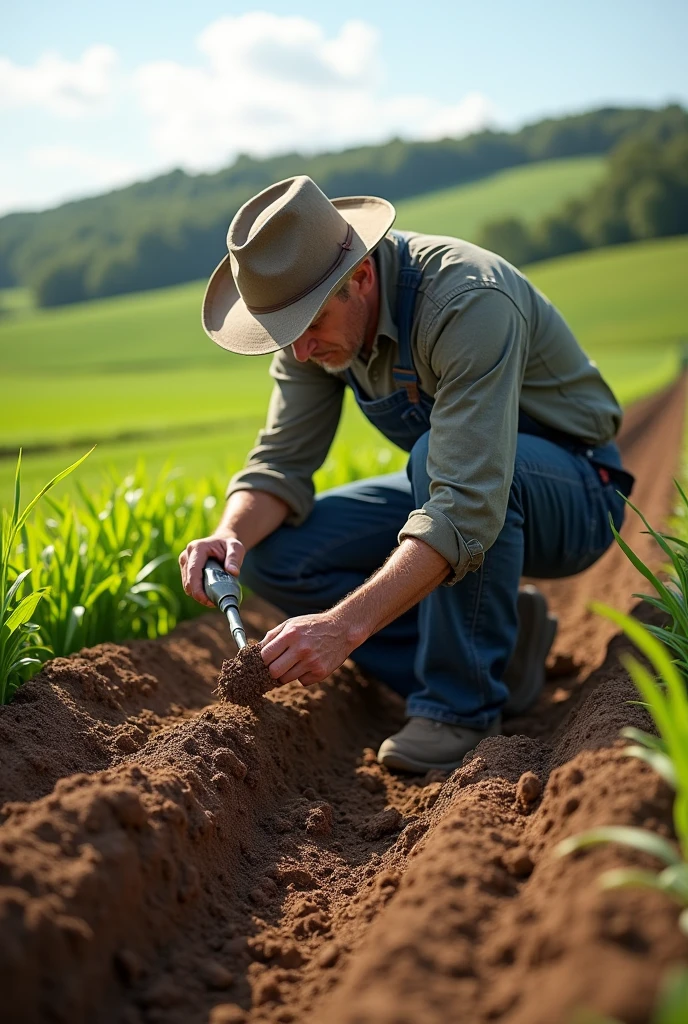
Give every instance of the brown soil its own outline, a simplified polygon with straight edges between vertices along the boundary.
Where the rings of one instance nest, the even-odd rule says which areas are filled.
[[[625,560],[612,551],[598,567],[576,579],[548,587],[562,622],[547,690],[534,712],[510,725],[511,736],[487,739],[452,777],[399,778],[376,765],[375,746],[402,721],[402,702],[348,664],[317,688],[288,684],[247,707],[213,700],[219,669],[234,650],[222,616],[207,615],[158,642],[105,645],[49,664],[0,715],[0,779],[5,803],[0,831],[0,986],[3,1022],[234,1024],[251,1021],[347,1024],[488,1024],[565,1024],[578,1006],[613,1014],[628,1024],[647,1022],[659,979],[669,964],[688,961],[688,943],[676,929],[677,909],[660,894],[641,891],[601,892],[595,881],[605,867],[653,862],[614,846],[559,860],[554,851],[559,840],[595,823],[640,824],[671,836],[671,794],[649,767],[622,754],[621,725],[649,726],[617,657],[624,641],[612,639],[607,625],[584,610],[592,594],[619,606],[638,585]],[[684,382],[629,415],[625,435],[626,459],[640,478],[634,498],[655,523],[667,515],[682,430]],[[269,607],[254,599],[243,610],[249,635],[258,640],[278,619]],[[645,545],[632,518],[625,530],[633,545]]]
[[[217,693],[222,701],[250,707],[258,706],[263,695],[278,685],[277,681],[272,678],[262,658],[260,646],[255,643],[250,643],[233,658],[224,661],[218,681]]]

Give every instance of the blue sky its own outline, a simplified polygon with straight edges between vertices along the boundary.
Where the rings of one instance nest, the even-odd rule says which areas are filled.
[[[255,4],[207,2],[187,3],[121,1],[103,8],[91,2],[3,2],[0,42],[0,134],[5,152],[0,169],[0,211],[43,207],[67,198],[94,193],[181,165],[193,172],[218,169],[242,151],[264,154],[293,148],[309,151],[383,139],[393,134],[422,138],[464,133],[486,124],[512,127],[536,118],[608,104],[658,105],[675,99],[688,105],[688,75],[685,46],[688,35],[688,3],[582,0],[564,5],[526,0],[485,4],[457,2],[317,4],[309,0]]]

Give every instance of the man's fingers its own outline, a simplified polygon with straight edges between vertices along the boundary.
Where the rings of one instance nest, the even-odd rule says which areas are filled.
[[[298,666],[303,667],[300,652],[295,646],[289,646],[280,656],[271,661],[268,665],[269,672],[274,679],[278,679],[282,682],[287,682],[298,677]]]
[[[322,681],[322,678],[318,675],[314,673],[309,672],[305,672],[297,677],[303,686],[307,686],[314,685]]]
[[[273,663],[283,655],[288,650],[293,647],[295,638],[292,634],[285,630],[281,630],[276,636],[267,643],[263,642],[261,645],[261,655],[264,662],[268,667],[274,678],[278,678],[281,673],[274,673],[272,669]],[[285,670],[292,665],[298,656],[296,653],[289,665],[285,665]]]
[[[225,540],[226,552],[224,559],[224,565],[225,571],[233,575],[238,576],[240,572],[244,557],[245,551],[243,544],[236,540]]]

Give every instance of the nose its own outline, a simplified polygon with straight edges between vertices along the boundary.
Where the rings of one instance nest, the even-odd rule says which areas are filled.
[[[306,332],[292,344],[293,353],[296,359],[300,362],[306,362],[311,356],[316,346],[316,341],[309,332]]]

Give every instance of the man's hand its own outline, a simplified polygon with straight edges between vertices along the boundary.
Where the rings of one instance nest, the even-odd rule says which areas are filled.
[[[236,537],[212,536],[191,541],[181,553],[179,559],[183,588],[186,593],[205,606],[213,607],[213,603],[206,596],[203,586],[203,569],[208,559],[213,557],[223,564],[225,571],[235,576],[239,575],[245,554],[245,547]]]
[[[341,665],[364,638],[356,636],[341,614],[337,615],[334,611],[300,616],[288,619],[267,633],[261,644],[261,655],[272,677],[283,684],[298,679],[304,686],[320,682]]]
[[[239,575],[246,552],[279,527],[288,514],[289,508],[281,499],[262,491],[237,491],[230,496],[221,519],[213,535],[190,542],[180,555],[179,560],[183,587],[186,593],[205,606],[214,607],[204,593],[202,571],[209,557],[216,558],[224,567],[227,572],[235,576]]]
[[[373,634],[413,606],[446,579],[450,567],[443,556],[418,538],[407,538],[392,554],[383,567],[361,586],[328,611],[291,618],[268,632],[260,645],[262,657],[272,677],[282,683],[299,679],[304,686],[320,682],[341,665],[351,653]]]

